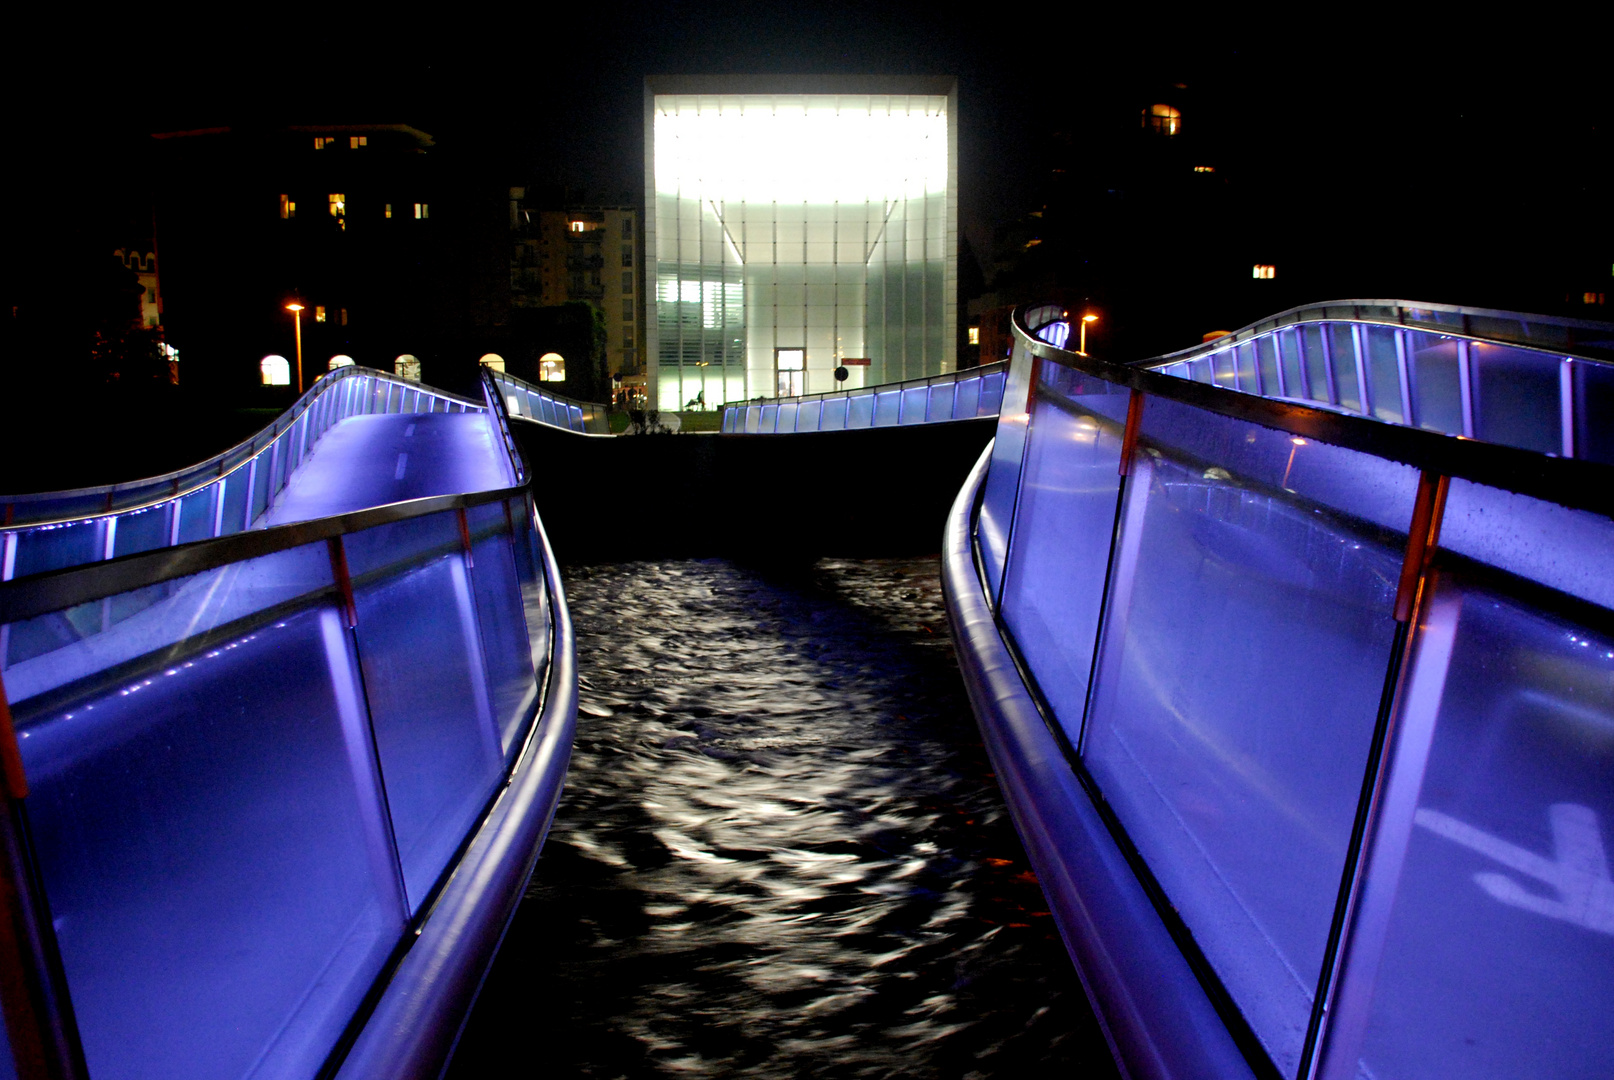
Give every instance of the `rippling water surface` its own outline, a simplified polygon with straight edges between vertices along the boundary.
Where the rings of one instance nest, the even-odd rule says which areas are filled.
[[[630,563],[578,568],[567,574],[568,599],[578,634],[583,709],[566,790],[533,881],[461,1042],[450,1076],[518,1075],[632,1077],[1114,1076],[1113,1069],[1003,804],[956,672],[935,560],[827,561],[797,572],[761,571],[718,561]]]

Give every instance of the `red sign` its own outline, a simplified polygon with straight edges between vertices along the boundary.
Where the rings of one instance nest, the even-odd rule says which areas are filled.
[[[871,358],[854,358],[848,357],[842,359],[840,362],[842,366],[870,366],[871,362]]]

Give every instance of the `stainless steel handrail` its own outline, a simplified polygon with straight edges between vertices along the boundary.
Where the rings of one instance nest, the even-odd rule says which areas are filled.
[[[1005,370],[1007,366],[1006,360],[989,363],[930,376],[924,376],[899,382],[874,384],[855,388],[824,391],[789,397],[771,398],[765,397],[739,402],[724,403],[723,409],[747,407],[758,405],[776,405],[842,398],[896,390],[955,382]]]
[[[485,371],[497,382],[507,383],[516,388],[525,392],[549,398],[553,403],[578,408],[581,414],[585,433],[602,434],[608,433],[609,423],[606,413],[606,407],[598,403],[588,402],[558,394],[545,385],[532,383],[503,371],[484,367]],[[541,417],[533,417],[522,414],[522,418],[545,424]]]
[[[1614,359],[1614,324],[1552,316],[1530,315],[1495,309],[1391,299],[1344,299],[1300,305],[1206,342],[1137,362],[1141,366],[1156,367],[1196,358],[1288,326],[1305,323],[1338,322],[1372,323],[1426,331],[1464,339],[1522,346],[1563,355],[1594,359]],[[1471,331],[1472,319],[1483,319],[1526,326],[1537,325],[1595,332],[1596,345],[1558,339],[1547,340],[1525,334],[1515,338]],[[1440,312],[1456,317],[1457,322],[1418,318],[1422,312]]]
[[[373,378],[477,410],[486,407],[480,402],[371,368],[349,365],[325,374],[274,421],[244,441],[197,464],[157,476],[116,484],[0,497],[0,505],[9,511],[1,528],[13,530],[97,519],[123,513],[149,509],[194,493],[243,467],[293,427],[319,397],[333,389],[341,380],[357,377]],[[96,510],[37,518],[17,517],[15,508],[46,503],[61,504],[98,495],[107,497],[107,503]],[[115,500],[120,491],[139,496],[149,492],[144,501],[120,502]],[[185,487],[190,478],[196,481]]]
[[[1534,451],[1395,424],[1288,399],[1274,399],[1181,378],[1142,365],[1121,363],[1067,351],[1037,339],[1021,323],[1016,311],[1015,330],[1032,356],[1150,395],[1180,401],[1208,411],[1406,463],[1442,475],[1458,477],[1614,518],[1614,467],[1587,460],[1550,456]]]

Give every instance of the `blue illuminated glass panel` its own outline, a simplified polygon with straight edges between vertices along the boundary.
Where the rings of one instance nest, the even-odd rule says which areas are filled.
[[[1313,400],[1332,403],[1337,400],[1333,389],[1322,338],[1323,327],[1317,324],[1306,324],[1297,328],[1297,333],[1302,363],[1307,383],[1307,396]]]
[[[473,565],[472,576],[479,629],[491,693],[491,703],[503,751],[508,759],[524,733],[524,723],[536,700],[537,689],[522,604],[522,594],[516,574],[512,536],[505,522],[505,503],[493,503],[469,509],[468,518],[473,538]]]
[[[1419,661],[1437,667],[1438,709],[1423,768],[1414,812],[1401,840],[1405,845],[1361,1054],[1365,1074],[1383,1078],[1448,1077],[1487,1080],[1526,1076],[1598,1079],[1609,1074],[1609,1048],[1614,1045],[1614,885],[1610,884],[1609,855],[1614,826],[1614,636],[1581,623],[1569,609],[1558,615],[1477,579],[1447,572],[1440,579]]]
[[[1396,330],[1386,326],[1364,325],[1359,331],[1365,339],[1366,355],[1366,368],[1370,384],[1373,415],[1382,420],[1398,423],[1403,422],[1403,417]]]
[[[1476,374],[1475,435],[1480,439],[1542,452],[1559,453],[1562,444],[1559,365],[1543,354],[1476,341],[1469,346]]]
[[[925,423],[929,397],[929,387],[921,386],[903,390],[900,412],[900,424],[907,425]]]
[[[114,556],[119,557],[167,546],[170,526],[169,507],[165,504],[153,508],[136,512],[128,512],[118,516],[116,530],[113,540]]]
[[[411,913],[417,912],[492,793],[501,773],[503,750],[492,713],[467,568],[456,541],[454,553],[429,557],[413,569],[355,588],[358,617],[357,638],[378,754]]]
[[[1291,327],[1274,332],[1270,335],[1276,366],[1282,379],[1282,394],[1292,398],[1304,398],[1306,393],[1297,332],[1295,328]]]
[[[982,376],[978,409],[977,415],[991,415],[1000,412],[1004,393],[1005,375],[1001,370]]]
[[[848,400],[848,414],[846,426],[849,429],[859,429],[871,427],[873,423],[873,419],[875,399],[872,393],[852,395]]]
[[[1280,380],[1274,336],[1269,333],[1255,339],[1250,345],[1256,352],[1258,369],[1263,393],[1277,396],[1280,392]]]
[[[250,466],[244,466],[231,473],[221,481],[224,493],[224,504],[222,517],[220,523],[220,535],[228,535],[242,531],[245,527],[245,515],[247,504],[247,488],[250,475]]]
[[[547,668],[549,647],[549,610],[543,563],[536,533],[529,519],[525,498],[509,500],[514,528],[513,553],[517,577],[520,583],[523,610],[531,653],[531,663],[541,682]]]
[[[28,821],[91,1076],[188,1077],[315,1074],[367,992],[403,927],[403,913],[376,792],[360,692],[345,631],[333,610],[316,608],[191,644],[195,651],[159,657],[155,666],[124,668],[112,684],[93,678],[16,710],[29,782]]]
[[[87,521],[27,530],[18,532],[13,575],[19,577],[101,560],[104,554],[104,519]]]
[[[1368,523],[1410,520],[1415,479],[1411,469],[1338,448],[1296,443],[1286,434],[1149,398],[1141,426],[1140,448],[1126,486],[1098,674],[1083,750],[1085,761],[1124,828],[1283,1074],[1296,1071],[1343,870],[1395,630],[1391,612],[1404,541]]]
[[[1322,326],[1327,341],[1338,405],[1353,410],[1361,410],[1362,406],[1360,374],[1357,367],[1355,338],[1352,325],[1347,323],[1329,323]]]
[[[874,427],[893,426],[898,424],[901,405],[899,391],[886,391],[873,394],[875,400],[873,422]]]
[[[1034,359],[1022,343],[1016,342],[991,453],[990,467],[985,481],[977,529],[983,568],[992,599],[996,602],[1001,594],[1002,575],[1018,487],[1028,422],[1027,408],[1033,365],[1041,362]]]
[[[1459,435],[1464,433],[1459,365],[1459,342],[1453,338],[1417,331],[1407,333],[1408,362],[1411,371],[1414,394],[1414,411],[1418,427]]]
[[[1074,746],[1079,739],[1107,571],[1118,496],[1121,426],[1082,406],[1096,397],[1118,397],[1124,414],[1127,392],[1122,388],[1049,365],[1035,402],[1001,608],[1006,622],[1041,691]]]
[[[982,380],[980,376],[961,379],[957,385],[953,416],[960,419],[977,417],[981,399]]]
[[[1575,445],[1576,457],[1614,465],[1614,364],[1585,362],[1576,360],[1572,366],[1575,403]]]

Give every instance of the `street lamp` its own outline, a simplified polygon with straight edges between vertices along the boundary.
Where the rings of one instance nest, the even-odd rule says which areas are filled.
[[[297,391],[300,398],[304,390],[303,379],[302,351],[300,327],[300,314],[305,306],[296,302],[292,302],[285,305],[286,310],[292,312],[294,316],[295,350],[295,360]]]
[[[1084,314],[1080,323],[1079,354],[1086,356],[1086,337],[1088,324],[1097,321],[1097,316],[1092,314]]]

